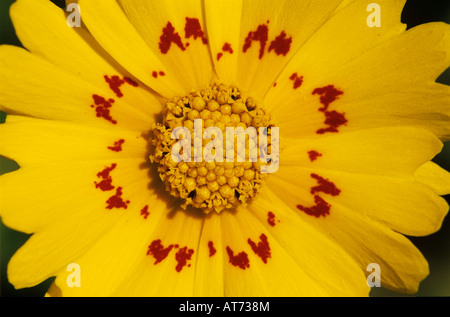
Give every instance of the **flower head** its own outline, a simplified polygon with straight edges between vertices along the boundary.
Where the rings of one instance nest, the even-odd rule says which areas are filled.
[[[382,27],[369,27],[366,1],[283,1],[259,0],[207,1],[78,0],[83,24],[79,27],[68,25],[68,14],[45,0],[18,0],[10,10],[17,34],[27,50],[10,46],[0,46],[0,109],[8,113],[6,123],[0,126],[1,139],[0,154],[18,161],[20,170],[0,176],[2,195],[0,214],[5,225],[33,235],[11,260],[8,275],[15,287],[28,287],[56,275],[48,295],[85,296],[352,296],[369,294],[367,266],[375,262],[381,269],[381,285],[398,291],[414,292],[428,273],[427,261],[404,235],[421,236],[438,231],[449,205],[439,195],[449,194],[450,174],[430,161],[450,136],[449,88],[434,81],[449,64],[449,25],[434,22],[406,31],[399,17],[405,1],[377,1],[383,10]],[[81,269],[81,286],[69,284],[67,266],[75,262]],[[238,128],[246,132],[239,140]]]

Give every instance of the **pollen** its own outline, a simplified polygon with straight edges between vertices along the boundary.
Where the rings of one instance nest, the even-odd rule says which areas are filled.
[[[204,89],[194,91],[183,97],[177,97],[166,102],[161,121],[153,125],[150,142],[151,146],[150,161],[156,165],[158,173],[168,192],[173,196],[181,199],[181,207],[185,209],[189,206],[200,209],[207,213],[214,211],[218,213],[241,206],[245,207],[259,192],[267,173],[262,171],[263,167],[278,159],[273,151],[278,141],[271,132],[274,125],[270,116],[256,99],[245,95],[235,86],[215,83]],[[182,132],[177,136],[175,132],[180,128]]]

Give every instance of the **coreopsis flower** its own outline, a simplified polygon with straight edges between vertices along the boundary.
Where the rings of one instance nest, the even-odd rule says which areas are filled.
[[[405,1],[379,0],[381,25],[369,25],[366,1],[258,0],[207,1],[79,0],[82,25],[70,23],[70,15],[46,0],[18,0],[10,11],[17,34],[26,49],[5,45],[0,47],[0,109],[8,113],[6,123],[0,126],[1,140],[0,154],[17,161],[21,169],[0,176],[2,221],[10,227],[33,235],[10,260],[7,277],[16,288],[30,287],[56,275],[48,294],[70,296],[357,296],[369,294],[367,267],[378,268],[382,286],[402,292],[415,292],[428,273],[428,263],[406,236],[422,236],[438,231],[449,207],[441,196],[450,192],[450,174],[430,161],[450,136],[449,88],[434,81],[449,64],[449,26],[443,23],[430,23],[407,30],[399,18]],[[246,130],[245,138],[221,148],[229,128]],[[218,128],[224,139],[206,135],[209,128]],[[173,137],[177,128],[182,128],[183,139]],[[203,160],[207,151],[215,160]],[[250,160],[255,149],[258,159]],[[72,277],[72,268],[80,270]]]

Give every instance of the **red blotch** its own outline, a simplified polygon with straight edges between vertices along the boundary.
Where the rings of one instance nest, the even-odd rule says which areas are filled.
[[[299,210],[303,211],[307,214],[317,217],[324,216],[328,215],[330,211],[331,205],[326,202],[326,201],[316,194],[320,192],[333,196],[338,196],[341,192],[334,183],[318,175],[313,173],[311,177],[317,180],[318,186],[311,187],[310,192],[314,197],[315,205],[310,207],[306,207],[300,204],[296,206]]]
[[[270,211],[268,213],[268,217],[267,222],[268,220],[269,225],[273,226],[272,227],[276,225],[276,222],[280,222],[280,220],[276,221],[276,218],[274,213]]]
[[[310,191],[312,193],[310,194],[315,194],[319,192],[324,192],[322,193],[328,194],[332,196],[336,196],[340,194],[341,191],[338,189],[334,183],[318,175],[313,173],[312,175],[311,173],[311,177],[317,180],[318,184],[318,186],[312,187]]]
[[[301,86],[303,82],[303,76],[301,76],[299,77],[297,73],[293,73],[290,77],[289,79],[293,81],[293,89],[295,90]]]
[[[286,38],[286,34],[283,30],[280,35],[275,38],[270,44],[268,51],[271,52],[273,49],[277,55],[281,55],[286,56],[290,49],[290,48],[292,41],[292,37],[288,38]]]
[[[106,75],[105,74],[104,78],[107,83],[108,83],[110,88],[116,95],[119,98],[123,96],[123,94],[120,89],[121,86],[126,83],[131,85],[132,86],[136,87],[139,85],[131,79],[126,77],[120,78],[119,76],[115,75],[110,77]]]
[[[115,188],[112,184],[112,177],[110,176],[110,172],[115,169],[117,165],[114,163],[109,167],[105,167],[105,169],[97,174],[97,178],[102,178],[102,181],[98,183],[94,182],[96,188],[97,188],[103,191],[109,191]]]
[[[314,150],[308,152],[309,158],[311,161],[312,162],[316,160],[317,160],[317,158],[322,156],[322,154]]]
[[[316,88],[312,93],[313,95],[317,94],[320,95],[320,103],[324,106],[321,108],[319,108],[319,111],[326,111],[331,103],[338,99],[338,96],[343,94],[343,92],[337,89],[332,85],[330,85],[320,88]]]
[[[145,218],[143,219],[147,219],[148,215],[149,217],[148,205],[146,205],[141,209],[140,214],[141,215]]]
[[[244,270],[250,267],[248,256],[245,252],[241,252],[235,256],[234,253],[228,245],[226,248],[227,253],[229,257],[229,261],[232,265],[240,268]]]
[[[265,234],[261,234],[260,237],[259,237],[261,241],[257,244],[250,239],[248,239],[248,242],[252,249],[255,254],[261,258],[264,263],[267,263],[267,259],[271,257],[270,247],[269,245],[267,236]]]
[[[306,207],[300,204],[296,206],[299,210],[304,211],[306,214],[317,217],[324,216],[328,215],[331,207],[328,203],[319,196],[315,194],[314,198],[315,202],[315,205],[310,207]]]
[[[219,52],[217,55],[217,61],[219,61],[221,57],[222,57],[224,52],[229,52],[227,53],[233,54],[233,50],[231,46],[231,44],[227,43],[225,43],[222,48],[222,52]]]
[[[180,35],[176,32],[175,33],[175,29],[173,26],[169,21],[165,27],[164,27],[162,31],[162,35],[160,36],[159,49],[162,54],[167,54],[173,42],[176,45],[183,51],[186,49],[181,40],[181,39]]]
[[[112,196],[106,201],[107,205],[106,209],[111,209],[115,208],[120,209],[120,208],[127,209],[128,205],[130,202],[129,200],[125,201],[124,201],[122,197],[121,197],[123,193],[122,192],[122,187],[118,187],[116,190],[116,191],[115,195]]]
[[[203,44],[207,44],[207,40],[204,35],[204,33],[201,27],[200,21],[196,18],[190,18],[186,17],[185,32],[185,37],[186,39],[192,37],[193,37],[195,41],[198,37],[199,38],[201,39]]]
[[[193,256],[194,250],[192,249],[188,249],[187,247],[183,247],[176,253],[175,258],[177,262],[176,271],[179,272],[181,271],[183,267],[187,265],[189,268],[191,265],[186,263],[188,262],[187,261],[191,260],[192,254]]]
[[[149,246],[148,248],[147,255],[151,255],[154,257],[155,261],[155,265],[159,263],[165,259],[173,248],[177,246],[173,245],[169,245],[166,249],[161,243],[161,241],[159,238],[158,240],[154,240]]]
[[[115,152],[119,152],[122,151],[122,144],[126,141],[123,139],[121,139],[117,141],[113,144],[115,145],[113,146],[106,147],[110,150]]]
[[[277,86],[277,82],[274,82],[273,87],[276,87]]]
[[[208,243],[209,253],[209,257],[211,257],[215,255],[216,254],[216,250],[212,241],[209,241]]]
[[[249,32],[245,40],[243,48],[243,52],[245,53],[251,46],[253,41],[257,41],[260,43],[259,58],[260,60],[263,57],[266,44],[268,40],[268,26],[264,24],[258,26],[257,30]]]
[[[315,132],[318,134],[323,134],[327,132],[337,133],[339,126],[346,125],[348,121],[345,117],[345,113],[341,113],[336,111],[328,111],[329,105],[333,102],[339,98],[337,97],[344,93],[331,85],[320,88],[316,88],[312,93],[313,95],[317,94],[320,95],[320,103],[324,106],[318,109],[318,110],[324,113],[325,117],[325,124],[329,127],[319,129]]]
[[[100,96],[94,94],[92,97],[96,106],[92,105],[90,106],[93,108],[95,107],[96,112],[96,116],[100,118],[103,118],[113,124],[117,124],[117,121],[112,118],[110,112],[110,108],[112,107],[112,103],[114,103],[114,99],[110,99],[106,100],[106,99]]]
[[[159,75],[161,76],[165,76],[165,73],[163,71],[159,71]]]
[[[158,77],[158,73],[155,71],[153,71],[152,74],[153,77],[156,78]]]

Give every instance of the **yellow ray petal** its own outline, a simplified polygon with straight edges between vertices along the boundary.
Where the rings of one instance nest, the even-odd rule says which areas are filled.
[[[21,48],[10,46],[0,46],[0,67],[2,71],[0,75],[0,89],[2,93],[0,97],[0,110],[28,115],[41,118],[81,123],[87,125],[92,125],[114,129],[127,129],[137,131],[148,131],[150,122],[154,122],[154,114],[161,109],[161,103],[152,95],[147,93],[144,106],[140,103],[136,105],[129,104],[120,98],[106,85],[102,87],[95,86],[76,77],[30,53]],[[131,82],[123,85],[136,90],[142,89]]]
[[[134,201],[142,195],[151,195],[152,182],[148,170],[144,167],[148,164],[142,159],[108,159],[78,162],[71,162],[67,165],[53,165],[36,168],[21,168],[17,171],[0,176],[2,199],[0,203],[2,219],[6,225],[21,231],[30,233],[42,230],[50,224],[57,222],[64,222],[67,217],[76,217],[86,209],[95,214],[107,215],[126,210],[134,205]]]
[[[177,73],[168,68],[164,60],[160,59],[144,40],[127,18],[118,4],[115,0],[106,0],[104,1],[79,1],[80,8],[82,17],[90,32],[102,47],[121,65],[141,81],[165,97],[172,97],[180,94],[184,92],[178,80]]]
[[[112,130],[84,126],[68,122],[64,122],[36,119],[27,117],[8,115],[6,123],[0,125],[0,132],[2,136],[2,141],[0,145],[0,154],[15,160],[21,167],[59,165],[67,165],[81,161],[108,159],[121,159],[129,157],[144,159],[148,156],[147,152],[148,143],[143,133],[116,129]]]
[[[160,78],[176,82],[183,88],[183,92],[188,92],[194,89],[203,88],[210,84],[213,77],[213,73],[203,16],[202,2],[193,0],[187,1],[129,1],[125,0],[119,2],[131,23],[145,42],[151,52],[151,56],[155,56],[164,66],[164,71],[166,75]],[[90,14],[94,14],[95,9],[92,1],[81,1],[79,5],[90,6]],[[96,27],[97,20],[91,19],[90,23],[87,19],[86,23]],[[115,24],[118,22],[113,20],[108,24]],[[117,16],[112,14],[109,18]],[[160,69],[154,69],[157,73]],[[119,21],[123,21],[122,16]]]
[[[101,238],[94,242],[91,248],[85,253],[73,261],[80,267],[80,287],[74,287],[72,283],[66,283],[71,273],[65,266],[64,268],[56,274],[55,284],[64,297],[79,296],[110,296],[114,291],[124,280],[131,273],[139,274],[135,271],[135,265],[144,257],[148,247],[148,238],[156,229],[162,219],[166,218],[168,213],[167,204],[156,196],[141,195],[141,201],[135,206],[144,206],[141,208],[135,208],[118,220],[111,230],[104,234]]]
[[[11,16],[16,32],[22,43],[28,50],[79,78],[101,88],[113,89],[117,98],[121,98],[135,108],[140,108],[144,112],[149,109],[148,102],[155,98],[149,94],[147,86],[143,89],[135,89],[124,82],[124,78],[128,78],[134,81],[137,81],[111,58],[83,27],[69,27],[64,10],[60,9],[50,2],[45,0],[32,1],[28,0],[21,0],[14,3],[11,8]]]
[[[9,177],[2,185],[2,192],[6,191],[6,199],[2,200],[2,218],[7,225],[22,231],[34,233],[30,240],[14,255],[9,264],[8,275],[11,282],[18,288],[32,286],[55,274],[91,248],[98,239],[108,232],[121,217],[126,217],[130,214],[145,216],[142,212],[144,204],[155,197],[155,193],[150,189],[151,183],[147,169],[142,169],[142,161],[128,159],[119,161],[108,161],[72,164],[70,168],[44,168],[31,170],[26,185],[17,186],[17,179],[12,178],[28,168],[4,175],[0,178]],[[23,199],[24,195],[20,195],[20,191],[25,192],[27,199]],[[42,182],[45,177],[48,181]],[[13,182],[8,185],[8,180]]]
[[[298,220],[296,214],[270,193],[266,192],[254,201],[251,206],[251,213],[243,208],[234,213],[228,212],[221,213],[223,247],[226,247],[225,264],[225,296],[351,296],[367,294],[368,290],[364,280],[364,275],[354,262],[342,250],[305,223]],[[267,212],[273,210],[280,222],[272,228],[267,222]]]
[[[443,145],[436,136],[425,130],[408,127],[390,127],[388,128],[378,128],[335,134],[327,134],[321,137],[309,140],[303,139],[292,142],[290,147],[285,148],[280,154],[280,163],[289,166],[295,165],[320,170],[336,170],[349,173],[385,175],[395,177],[411,177],[417,168],[432,158],[441,151]]]
[[[335,173],[328,178],[328,174],[309,174],[291,167],[284,170],[281,166],[279,171],[267,180],[267,184],[287,205],[296,210],[299,217],[312,225],[328,237],[343,247],[359,264],[364,271],[370,263],[380,264],[381,270],[381,286],[407,293],[416,292],[419,284],[428,274],[428,264],[421,254],[407,238],[368,216],[367,213],[373,212],[382,220],[388,219],[384,213],[389,213],[391,209],[371,210],[369,206],[361,210],[350,209],[344,205],[358,200],[354,197],[345,202],[337,199],[344,196],[347,190],[341,178],[334,182]],[[412,221],[408,218],[416,215],[420,218],[426,211],[416,210],[408,211],[405,221]],[[357,191],[353,189],[354,195],[358,194],[361,200],[371,197]],[[280,181],[280,177],[291,178],[289,182]],[[374,196],[378,197],[382,202],[386,197],[379,196],[378,191]],[[402,217],[398,214],[390,217],[391,222],[395,216]],[[298,179],[302,179],[302,185],[298,184]],[[416,217],[415,222],[421,222]],[[403,199],[411,200],[408,196]],[[390,205],[388,200],[385,205]],[[383,181],[388,182],[389,178]]]
[[[431,23],[416,27],[391,38],[372,48],[353,60],[327,68],[322,71],[310,67],[322,64],[320,55],[315,63],[306,60],[315,55],[296,56],[280,77],[283,81],[268,94],[265,102],[273,111],[274,117],[293,135],[301,136],[318,134],[327,119],[335,124],[340,120],[339,128],[329,132],[345,131],[370,127],[400,125],[408,124],[423,127],[432,131],[445,140],[450,133],[448,122],[450,115],[448,104],[450,93],[449,86],[433,83],[437,77],[449,64],[450,33],[448,25],[441,23]],[[295,89],[290,79],[294,71],[301,80],[301,85]],[[308,125],[297,125],[298,120],[308,121]],[[328,96],[324,92],[328,87]]]
[[[116,289],[112,296],[169,296],[173,297],[184,296],[193,296],[194,292],[194,283],[196,271],[198,246],[203,220],[203,214],[191,213],[176,208],[168,209],[167,214],[161,218],[153,232],[149,232],[146,238],[146,245],[140,250],[141,254],[132,271],[129,271],[123,283]]]
[[[202,297],[209,296],[224,296],[224,285],[226,278],[224,271],[226,252],[222,242],[222,232],[220,215],[212,214],[205,218],[201,231],[201,236],[198,245],[197,260],[194,289],[194,296],[198,296]]]
[[[427,162],[418,168],[415,173],[414,176],[416,180],[428,186],[434,190],[438,195],[445,195],[450,194],[450,173],[442,168],[436,164],[432,162]]]
[[[311,1],[279,1],[275,2],[268,0],[266,1],[247,1],[243,2],[240,32],[240,42],[236,50],[239,54],[237,79],[239,86],[256,98],[263,98],[281,71],[293,55],[304,43],[331,15],[341,1],[329,1],[325,2]],[[222,41],[227,41],[223,33],[217,33]]]
[[[205,16],[208,34],[209,44],[216,74],[221,81],[228,84],[236,84],[237,82],[239,49],[240,45],[240,27],[242,14],[243,0],[223,1],[207,0],[205,3]]]

